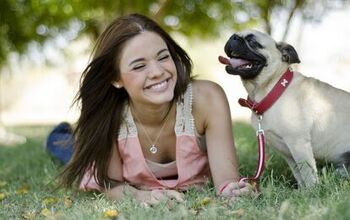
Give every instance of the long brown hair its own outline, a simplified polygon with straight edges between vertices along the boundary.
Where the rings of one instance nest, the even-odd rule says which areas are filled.
[[[185,91],[191,79],[192,61],[184,50],[154,21],[142,15],[136,14],[129,15],[120,17],[112,22],[105,30],[99,38],[93,52],[93,56],[90,62],[82,74],[79,91],[74,102],[80,104],[80,109],[81,113],[74,132],[75,139],[74,152],[70,162],[60,174],[60,185],[66,187],[71,187],[81,181],[87,169],[93,167],[93,172],[98,184],[102,187],[108,186],[111,183],[112,179],[108,177],[108,167],[113,144],[116,140],[118,136],[120,127],[123,120],[122,115],[123,107],[128,99],[128,95],[125,89],[117,89],[112,86],[111,82],[119,79],[120,75],[119,66],[120,55],[126,42],[137,35],[144,31],[151,31],[158,34],[166,43],[177,68],[177,80],[174,93],[174,100],[177,100]]]

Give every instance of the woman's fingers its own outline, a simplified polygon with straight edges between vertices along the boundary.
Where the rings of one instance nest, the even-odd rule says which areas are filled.
[[[160,202],[168,200],[168,199],[177,201],[178,202],[184,202],[183,195],[184,194],[174,190],[152,190],[150,193],[150,200],[147,202],[152,205],[157,204]]]
[[[222,196],[226,196],[228,197],[233,196],[233,193],[231,193],[235,190],[239,190],[242,186],[240,185],[243,185],[237,182],[232,182],[228,184],[221,193]]]
[[[232,182],[227,185],[222,192],[221,195],[227,197],[238,197],[243,196],[254,195],[256,192],[253,185],[250,184],[246,182],[241,181],[239,182]]]
[[[164,190],[152,190],[150,193],[151,198],[149,202],[149,204],[156,204],[166,199],[166,197],[163,191]]]
[[[249,186],[245,186],[245,187],[238,189],[236,189],[232,190],[232,195],[237,197],[240,196],[245,196],[251,194],[253,191],[252,190]]]

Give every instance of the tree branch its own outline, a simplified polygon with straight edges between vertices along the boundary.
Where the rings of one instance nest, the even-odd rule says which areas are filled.
[[[160,4],[158,11],[154,13],[154,18],[158,23],[162,23],[161,20],[163,18],[167,8],[168,8],[169,4],[170,4],[171,0],[159,0],[159,6]]]
[[[289,31],[290,30],[290,26],[293,18],[298,9],[302,7],[302,5],[306,2],[302,0],[296,0],[295,3],[294,7],[292,9],[289,14],[286,24],[284,34],[283,33],[282,41],[285,41]]]

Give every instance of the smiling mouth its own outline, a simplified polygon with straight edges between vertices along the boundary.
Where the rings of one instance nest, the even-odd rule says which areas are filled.
[[[166,89],[169,81],[171,79],[167,79],[165,80],[155,84],[153,84],[149,86],[145,87],[145,89],[155,91],[160,91]]]

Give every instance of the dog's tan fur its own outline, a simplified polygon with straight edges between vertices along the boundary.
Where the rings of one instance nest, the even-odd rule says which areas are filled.
[[[284,93],[270,109],[264,113],[262,123],[265,132],[268,145],[277,149],[284,157],[292,170],[297,181],[300,186],[311,186],[318,182],[318,178],[316,164],[316,159],[321,159],[326,161],[335,163],[339,168],[349,165],[350,139],[350,93],[333,87],[328,84],[311,77],[307,77],[298,72],[294,71],[294,77],[291,83]],[[264,48],[255,49],[267,59],[267,64],[255,78],[251,79],[242,79],[243,84],[252,99],[259,102],[267,94],[290,65],[288,62],[284,62],[282,56],[282,51],[276,46],[283,44],[277,44],[269,35],[253,30],[248,30],[236,34],[243,37],[249,34],[254,34],[255,38]],[[252,114],[252,122],[253,126],[257,127],[257,118],[255,114]]]

